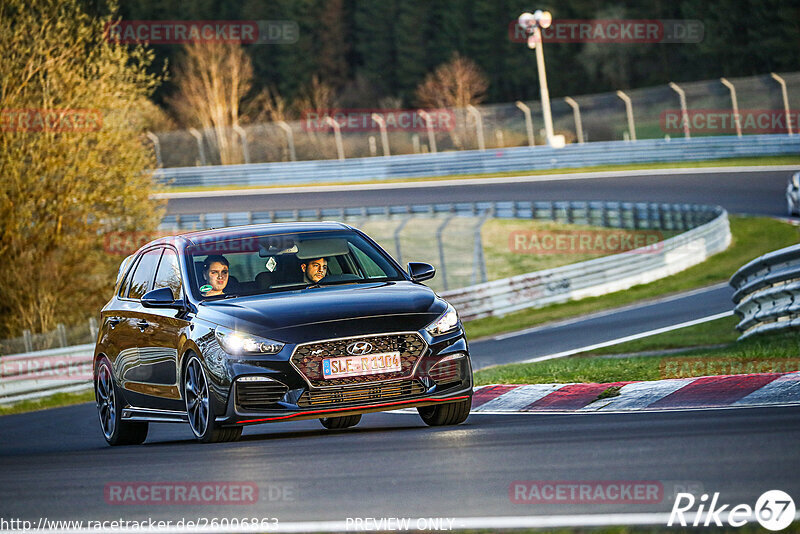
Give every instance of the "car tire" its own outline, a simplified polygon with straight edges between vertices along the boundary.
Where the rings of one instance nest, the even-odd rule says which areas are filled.
[[[419,414],[422,419],[427,425],[432,426],[457,425],[465,421],[470,413],[471,403],[471,398],[462,401],[422,407],[417,408]]]
[[[213,443],[235,441],[239,439],[242,433],[242,426],[224,427],[218,425],[215,421],[216,416],[211,398],[209,393],[208,382],[204,368],[198,356],[192,355],[187,363],[183,375],[183,390],[188,420],[192,431],[198,441],[205,443]]]
[[[331,430],[342,429],[357,425],[361,419],[361,414],[356,415],[333,417],[328,417],[320,418],[321,424],[326,428]]]
[[[122,407],[121,397],[114,380],[111,365],[108,359],[104,357],[98,361],[95,371],[94,380],[95,399],[103,435],[109,445],[137,445],[143,443],[146,439],[149,427],[148,422],[134,422],[122,420]]]

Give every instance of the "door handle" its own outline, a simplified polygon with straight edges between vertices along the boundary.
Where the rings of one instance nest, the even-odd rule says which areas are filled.
[[[112,328],[115,328],[120,322],[121,321],[120,317],[109,317],[107,320],[108,325]]]
[[[143,331],[149,327],[149,323],[146,320],[142,319],[137,322],[137,324],[138,328],[142,331]]]

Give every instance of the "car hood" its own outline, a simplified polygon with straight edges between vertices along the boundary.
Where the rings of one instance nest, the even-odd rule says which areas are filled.
[[[199,306],[198,316],[213,323],[286,342],[297,343],[310,340],[393,331],[415,331],[425,327],[446,310],[446,303],[437,297],[431,289],[416,283],[403,281],[393,282],[331,286],[214,301],[206,301]]]

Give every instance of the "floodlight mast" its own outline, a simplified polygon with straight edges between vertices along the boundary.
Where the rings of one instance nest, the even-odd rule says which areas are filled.
[[[545,66],[542,42],[542,29],[547,29],[552,23],[552,15],[547,11],[537,10],[532,13],[526,12],[520,15],[518,19],[519,26],[525,30],[528,35],[528,47],[535,49],[536,55],[541,99],[545,128],[545,134],[548,144],[553,146],[554,136],[549,94],[547,84]]]

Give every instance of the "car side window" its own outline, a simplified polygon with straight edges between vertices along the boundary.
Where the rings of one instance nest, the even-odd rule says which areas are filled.
[[[168,248],[164,250],[156,275],[153,289],[168,287],[172,290],[173,299],[180,299],[182,294],[182,284],[180,271],[180,267],[177,255],[174,250]]]
[[[127,298],[134,299],[140,299],[150,288],[154,273],[163,249],[158,248],[145,252],[139,261],[131,278],[130,285],[127,294]]]

